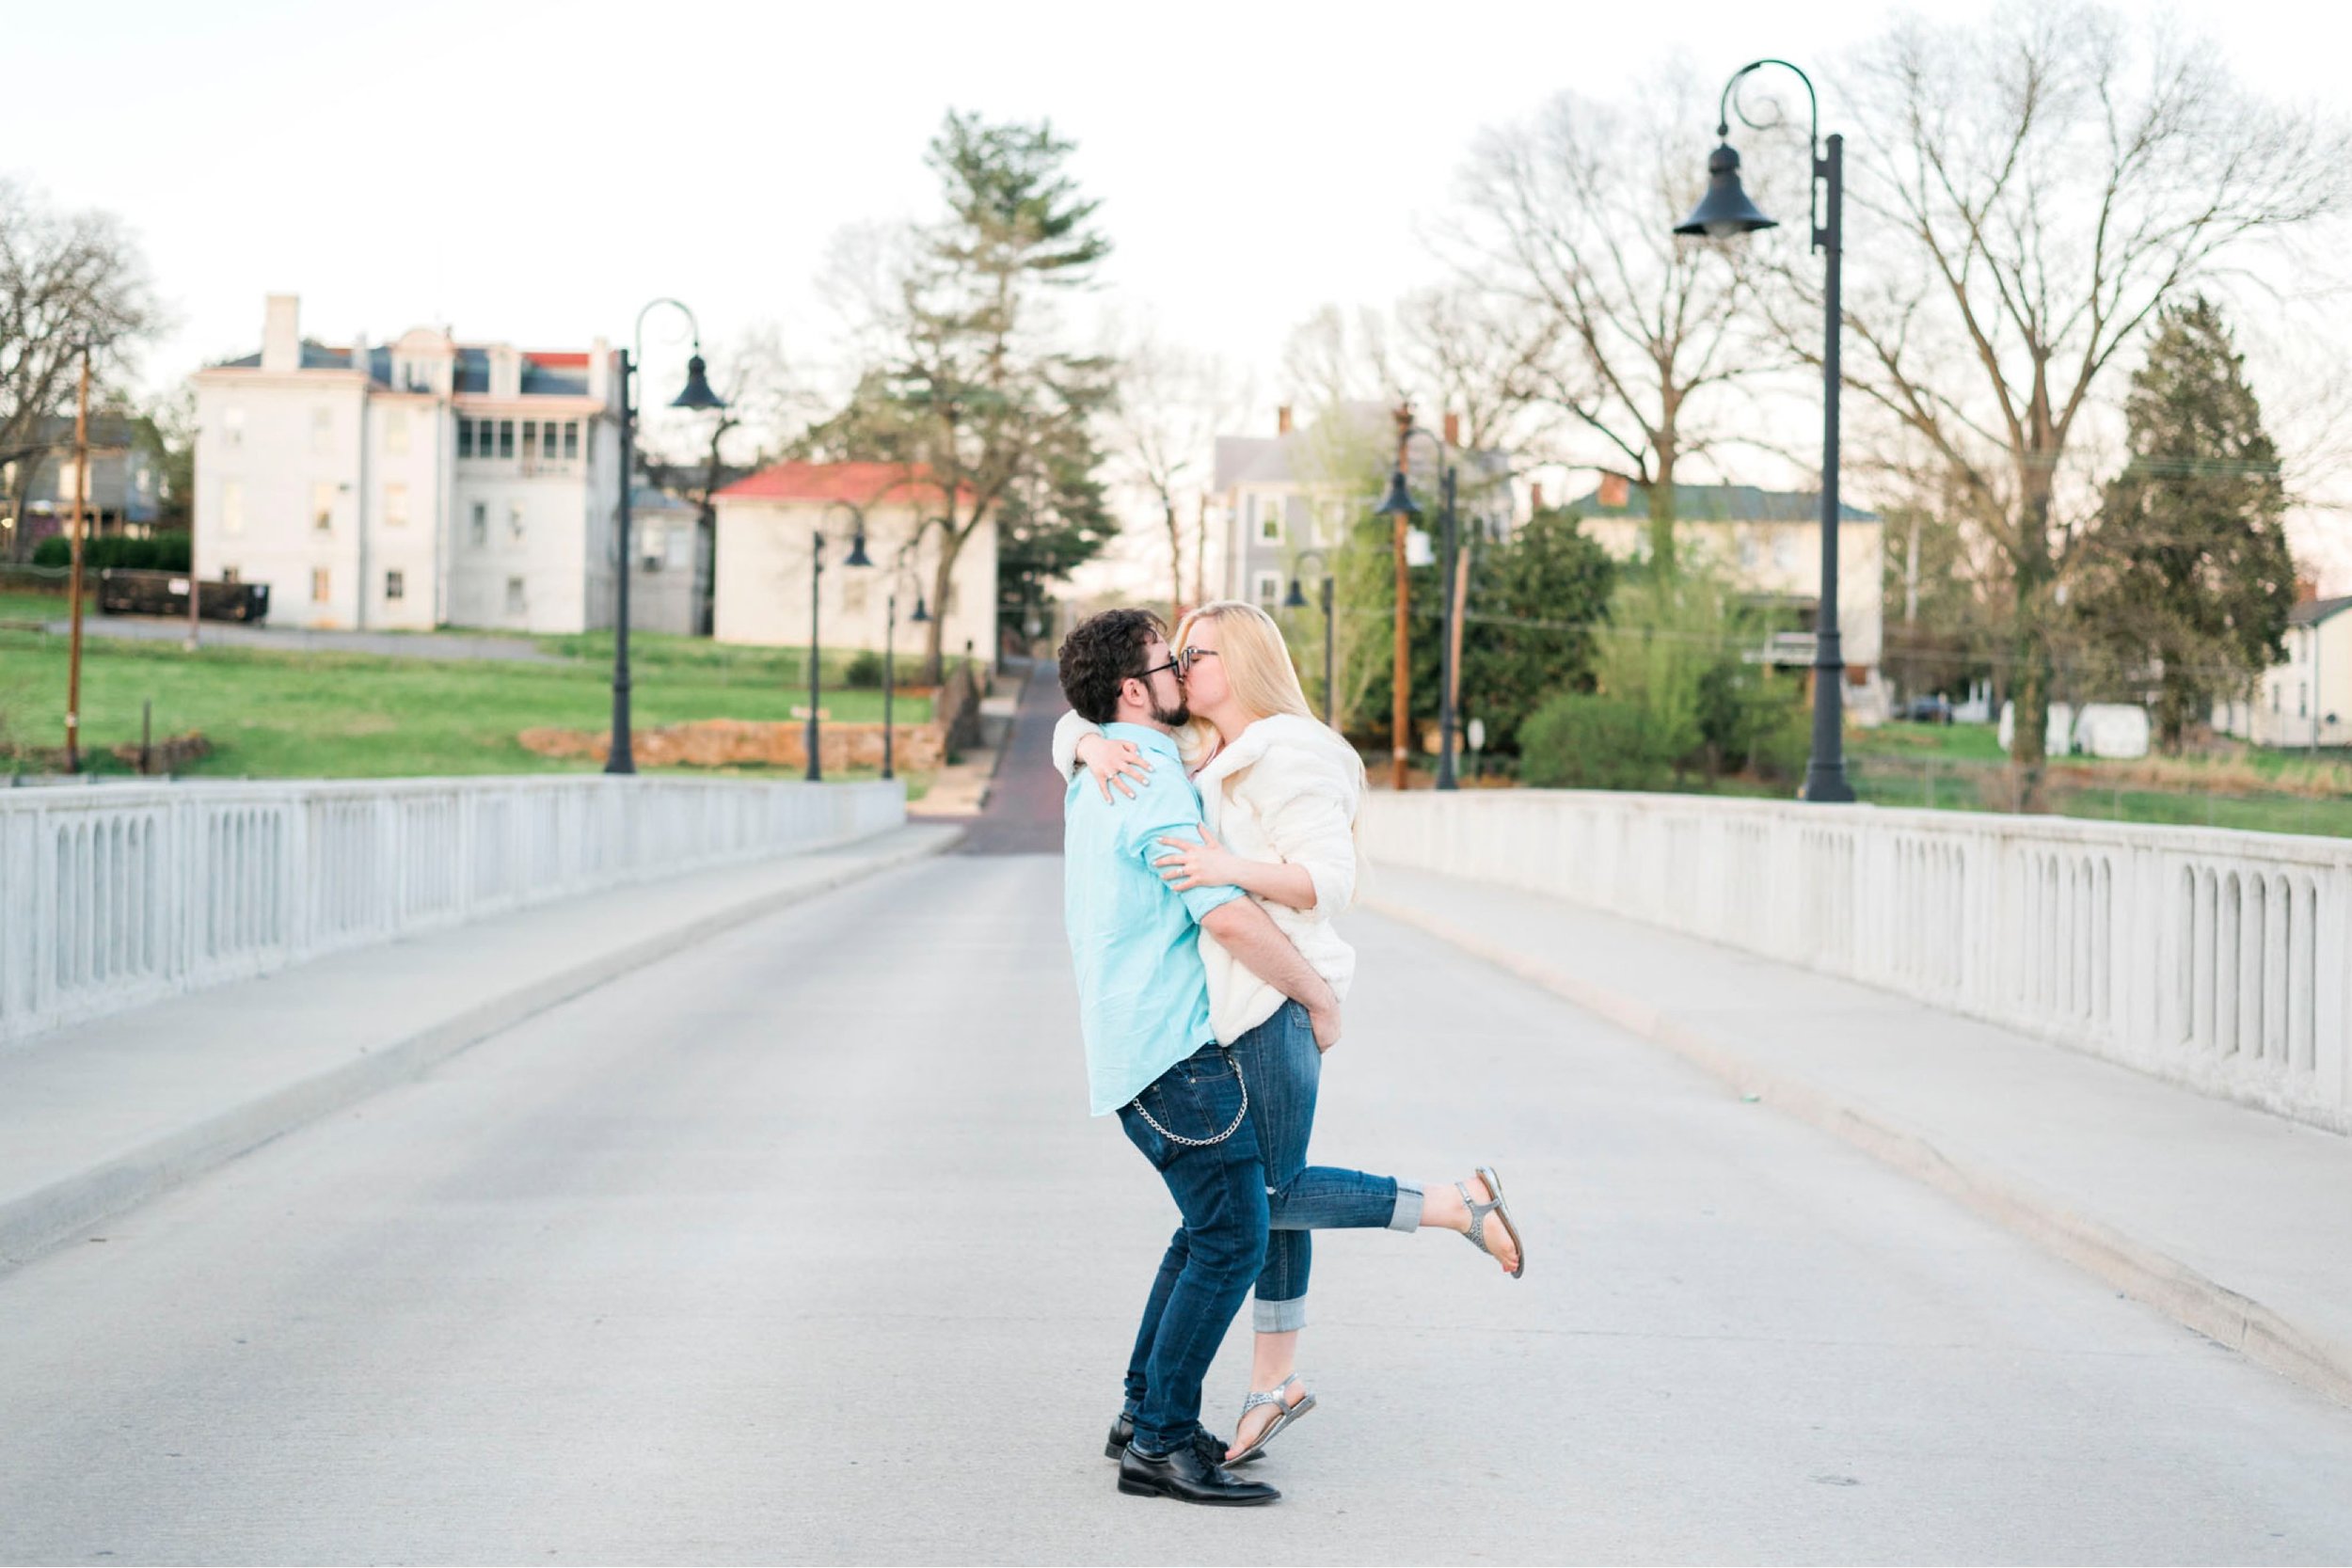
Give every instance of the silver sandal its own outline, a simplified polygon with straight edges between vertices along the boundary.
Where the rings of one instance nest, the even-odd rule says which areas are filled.
[[[1465,1182],[1457,1180],[1454,1184],[1470,1212],[1470,1218],[1466,1239],[1482,1253],[1494,1256],[1483,1235],[1486,1219],[1490,1215],[1498,1219],[1510,1238],[1518,1256],[1518,1266],[1509,1271],[1510,1277],[1518,1278],[1523,1275],[1525,1260],[1524,1243],[1512,1219],[1498,1175],[1491,1167],[1480,1166],[1473,1171],[1491,1196],[1491,1201],[1480,1202],[1471,1198]]]
[[[1280,1406],[1276,1417],[1248,1447],[1225,1461],[1226,1465],[1233,1465],[1257,1457],[1275,1435],[1315,1407],[1316,1396],[1311,1391],[1305,1392],[1295,1404],[1284,1399],[1284,1391],[1299,1380],[1295,1372],[1270,1391],[1252,1391],[1248,1394],[1236,1423],[1237,1429],[1253,1409],[1267,1405]]]

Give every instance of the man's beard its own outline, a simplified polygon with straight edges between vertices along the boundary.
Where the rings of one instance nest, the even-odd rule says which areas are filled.
[[[1182,697],[1173,708],[1162,708],[1153,696],[1152,715],[1154,721],[1170,729],[1181,728],[1189,722],[1191,716],[1187,702]]]

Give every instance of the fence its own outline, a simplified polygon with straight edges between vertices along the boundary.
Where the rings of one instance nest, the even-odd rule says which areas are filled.
[[[903,823],[904,795],[897,783],[829,785],[592,778],[152,784],[0,790],[0,1042],[168,994],[264,973],[311,957],[656,876],[848,841]]]
[[[1853,979],[2107,1057],[2197,1088],[2345,1132],[2352,1124],[2352,842],[2266,833],[1706,798],[1531,790],[1375,796],[1366,844],[1375,860],[1536,891],[1775,959]]]

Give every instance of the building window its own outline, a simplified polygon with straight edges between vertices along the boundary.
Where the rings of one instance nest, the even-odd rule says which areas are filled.
[[[326,453],[331,450],[333,433],[333,415],[331,409],[318,406],[312,412],[310,447],[313,453]]]
[[[524,420],[521,425],[521,455],[524,462],[534,463],[538,457],[538,422],[532,420]]]
[[[410,449],[409,411],[404,407],[393,407],[387,410],[385,433],[386,451],[391,455],[406,455]]]
[[[469,417],[460,417],[457,421],[457,457],[469,459],[475,455],[475,421]]]
[[[223,483],[220,494],[221,522],[223,533],[233,536],[242,534],[245,526],[242,483],[240,480],[228,480]]]
[[[241,448],[245,431],[245,412],[242,407],[233,406],[223,410],[222,433],[224,445],[231,449]]]
[[[510,419],[499,420],[499,448],[497,455],[502,459],[513,459],[516,454],[516,421]]]
[[[385,487],[383,502],[384,524],[388,528],[405,528],[409,519],[407,484],[401,482],[388,482]]]
[[[522,614],[526,610],[525,588],[525,579],[518,576],[510,576],[506,580],[506,611],[511,614]]]
[[[385,596],[388,601],[399,601],[405,599],[405,573],[400,570],[389,570],[386,573],[385,583]]]
[[[523,503],[518,500],[509,502],[508,516],[509,538],[511,542],[521,544],[526,537],[525,513]]]
[[[2298,686],[2298,717],[2309,717],[2309,682],[2300,682]]]
[[[580,426],[578,420],[564,421],[563,455],[566,461],[575,460],[579,455],[580,436]]]
[[[311,570],[310,602],[322,604],[328,602],[330,597],[330,574],[328,568],[322,567]]]
[[[476,500],[471,503],[469,513],[469,544],[475,547],[485,547],[487,540],[487,507],[485,502]]]
[[[1255,600],[1260,608],[1271,613],[1279,610],[1282,593],[1283,580],[1280,572],[1262,571],[1255,575]]]
[[[333,519],[333,509],[336,487],[332,482],[315,482],[312,488],[311,506],[312,525],[315,531],[324,531],[331,530]]]

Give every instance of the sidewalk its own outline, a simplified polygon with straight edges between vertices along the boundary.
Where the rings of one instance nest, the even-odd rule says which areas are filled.
[[[2352,1395],[2352,1139],[2188,1091],[2102,1061],[1875,990],[1540,896],[1404,868],[1376,867],[1366,908],[1438,935],[1687,1058],[1738,1090],[1833,1132],[2227,1346],[2343,1402]]]
[[[848,846],[649,882],[310,962],[254,980],[216,987],[49,1034],[0,1053],[0,1268],[20,1261],[164,1189],[394,1083],[417,1077],[453,1053],[547,1007],[733,927],[856,879],[945,850],[961,835],[955,826],[913,825]]]
[[[1009,661],[993,674],[990,690],[980,701],[980,744],[962,752],[961,761],[943,767],[921,800],[909,804],[909,818],[967,818],[979,816],[986,806],[1027,673],[1027,664]]]

